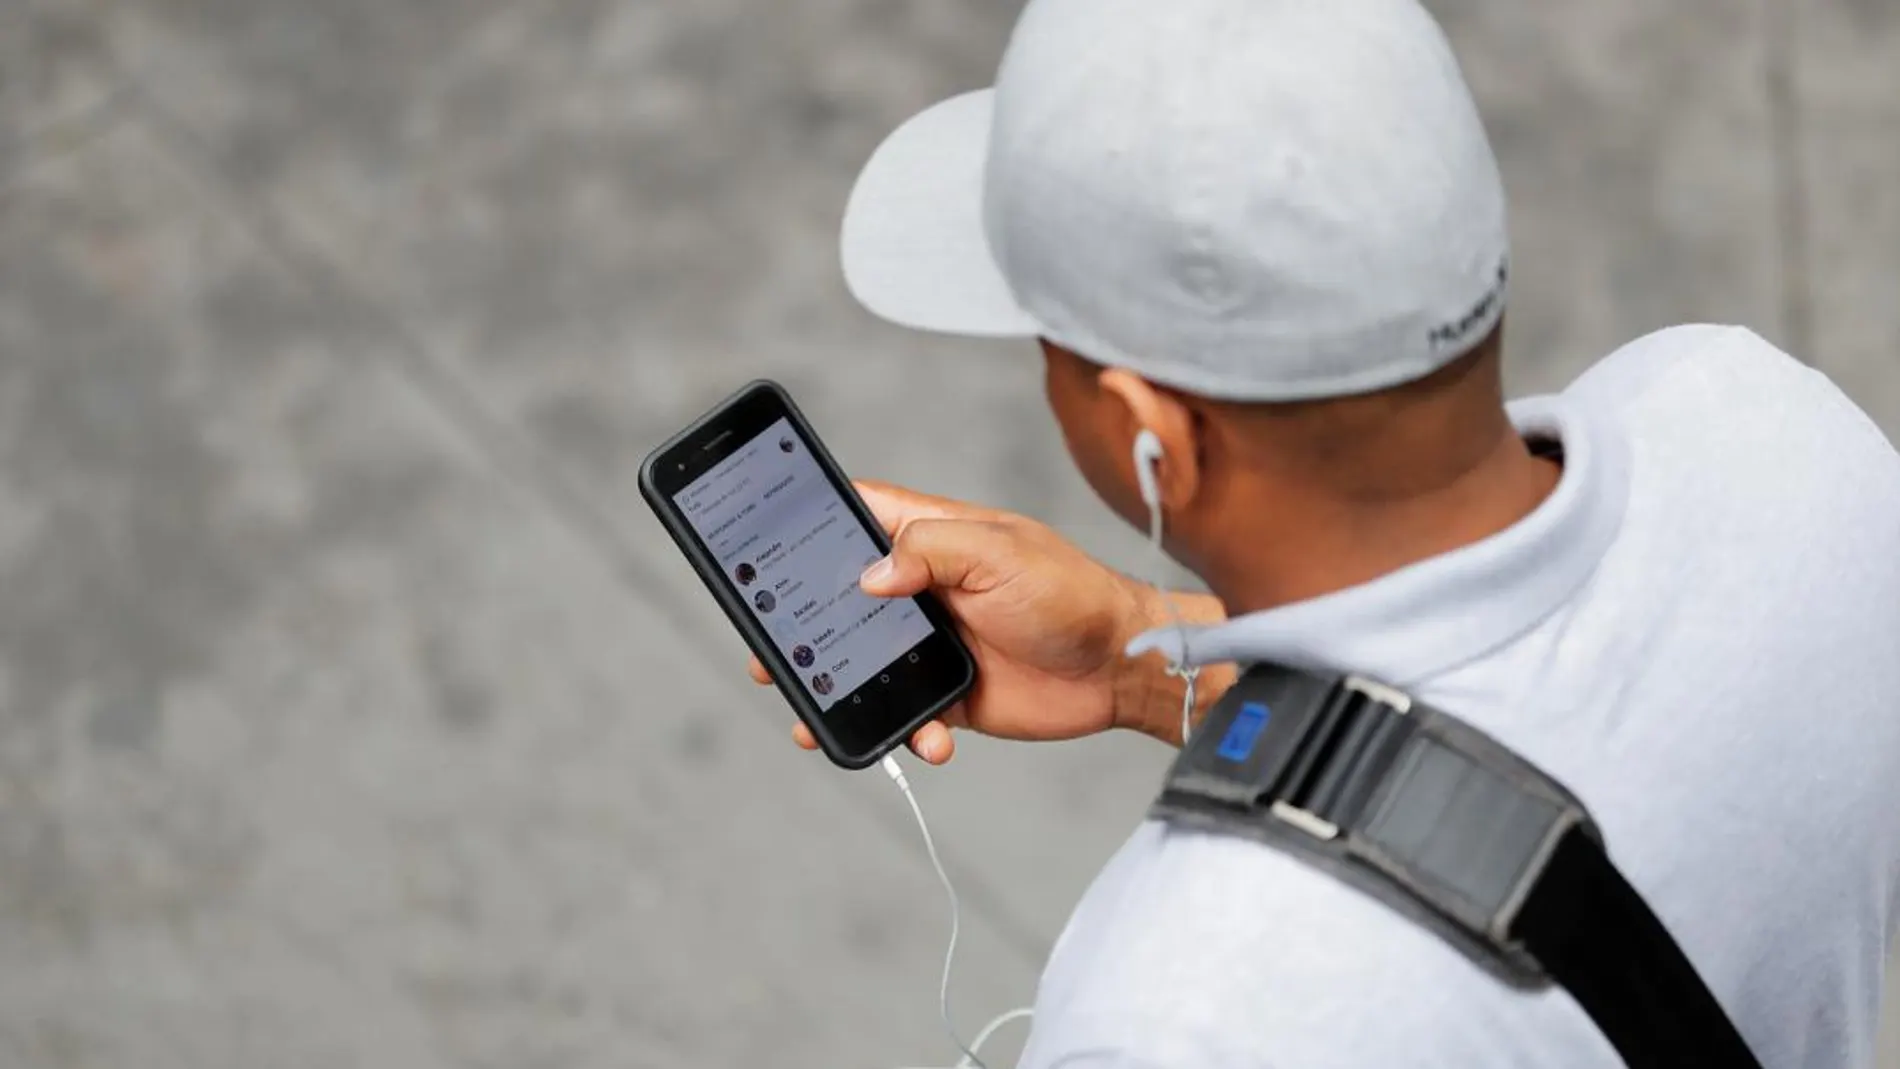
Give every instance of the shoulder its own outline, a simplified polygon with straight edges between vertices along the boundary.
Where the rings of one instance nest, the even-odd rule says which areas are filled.
[[[1752,341],[1762,340],[1746,328],[1711,324],[1687,324],[1661,329],[1635,339],[1604,356],[1581,375],[1563,392],[1568,396],[1581,396],[1596,401],[1611,402],[1641,396],[1661,377],[1687,361],[1708,359],[1711,354],[1722,350],[1753,349]]]
[[[1792,681],[1818,670],[1848,671],[1868,660],[1891,663],[1893,629],[1900,621],[1900,455],[1873,421],[1822,373],[1794,359],[1752,332],[1737,328],[1679,328],[1641,339],[1608,357],[1572,386],[1584,413],[1628,445],[1626,508],[1617,540],[1599,570],[1594,607],[1603,626],[1651,634],[1649,650],[1675,649],[1672,670],[1706,688],[1711,676],[1755,663],[1769,650],[1784,664],[1776,678]],[[1761,723],[1800,730],[1764,708]]]
[[[1639,337],[1605,356],[1563,391],[1565,396],[1603,407],[1625,408],[1659,400],[1707,408],[1720,404],[1736,419],[1748,419],[1767,409],[1806,409],[1818,417],[1832,419],[1847,434],[1886,442],[1878,428],[1827,376],[1745,327],[1705,324],[1670,327]]]
[[[1597,362],[1564,391],[1566,396],[1614,406],[1631,403],[1658,392],[1668,393],[1700,381],[1720,380],[1753,385],[1804,380],[1826,380],[1807,366],[1746,327],[1692,323],[1658,330],[1625,344]]]
[[[1694,464],[1707,476],[1726,470],[1747,472],[1760,486],[1772,485],[1776,474],[1794,478],[1850,472],[1879,498],[1900,504],[1900,456],[1879,427],[1829,378],[1748,329],[1734,326],[1688,325],[1661,330],[1632,341],[1602,359],[1564,391],[1565,400],[1584,405],[1595,413],[1614,413],[1637,444]]]

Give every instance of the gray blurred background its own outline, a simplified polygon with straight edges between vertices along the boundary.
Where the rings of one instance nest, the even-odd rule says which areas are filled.
[[[919,338],[870,321],[841,289],[833,233],[854,171],[883,134],[922,105],[988,81],[1019,3],[988,0],[0,0],[0,1068],[883,1066],[950,1062],[934,1016],[944,908],[901,800],[881,777],[845,775],[788,745],[789,711],[744,680],[742,647],[643,509],[633,471],[645,449],[741,381],[764,374],[788,383],[851,470],[1032,512],[1132,568],[1145,561],[1074,476],[1043,409],[1031,350]],[[1514,200],[1513,390],[1553,389],[1620,341],[1681,320],[1743,322],[1827,371],[1890,431],[1900,431],[1900,0],[1434,0],[1484,107]],[[953,769],[914,777],[968,902],[958,1004],[966,1028],[1024,1001],[1070,905],[1149,799],[1166,754],[1132,737],[1045,748],[967,742]]]

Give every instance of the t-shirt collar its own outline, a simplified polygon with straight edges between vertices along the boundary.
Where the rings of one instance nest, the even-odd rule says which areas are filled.
[[[1619,532],[1630,486],[1628,445],[1613,425],[1592,418],[1579,402],[1559,395],[1514,401],[1508,408],[1513,423],[1526,439],[1551,439],[1561,443],[1565,466],[1557,487],[1536,509],[1513,526],[1473,544],[1413,564],[1369,582],[1312,599],[1236,617],[1216,625],[1187,628],[1185,653],[1175,626],[1154,629],[1135,638],[1126,649],[1129,656],[1159,650],[1186,664],[1270,661],[1315,671],[1355,672],[1404,688],[1487,654],[1525,633],[1567,602],[1590,577]]]

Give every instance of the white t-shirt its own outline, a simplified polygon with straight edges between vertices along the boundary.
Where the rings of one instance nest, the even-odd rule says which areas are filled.
[[[1492,538],[1346,591],[1189,633],[1194,661],[1267,660],[1358,672],[1397,686],[1482,728],[1570,787],[1596,816],[1614,860],[1668,926],[1768,1069],[1841,1069],[1870,1063],[1900,882],[1900,458],[1878,429],[1826,379],[1743,329],[1697,326],[1660,331],[1615,352],[1560,395],[1513,404],[1513,419],[1527,438],[1559,438],[1566,467],[1556,492],[1524,521]],[[1561,988],[1527,994],[1503,986],[1429,932],[1296,858],[1239,838],[1171,831],[1151,822],[1140,826],[1079,903],[1043,974],[1024,1069],[1609,1069],[1622,1063],[1595,1026]]]

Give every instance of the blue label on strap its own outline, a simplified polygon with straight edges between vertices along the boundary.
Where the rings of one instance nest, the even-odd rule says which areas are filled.
[[[1217,751],[1219,757],[1236,762],[1244,762],[1251,756],[1257,741],[1270,719],[1270,710],[1265,704],[1248,702],[1243,705],[1230,724]]]

